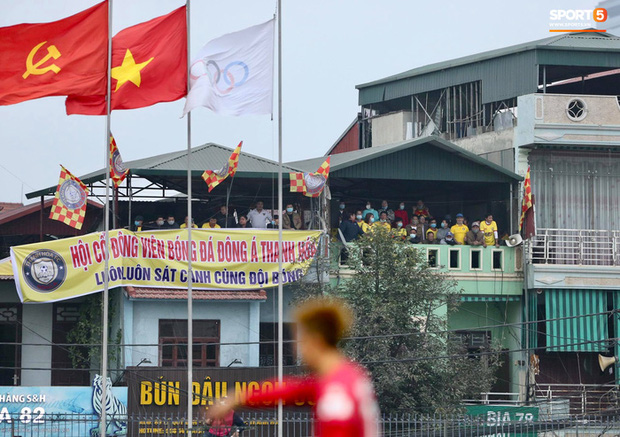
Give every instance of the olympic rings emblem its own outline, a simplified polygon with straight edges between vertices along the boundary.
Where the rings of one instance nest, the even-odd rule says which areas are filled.
[[[215,61],[203,58],[195,62],[190,69],[190,76],[191,80],[197,80],[203,76],[207,76],[212,86],[221,94],[228,94],[236,87],[242,86],[247,80],[249,76],[249,67],[243,61],[235,61],[231,62],[222,70]],[[222,82],[224,86],[220,83]]]

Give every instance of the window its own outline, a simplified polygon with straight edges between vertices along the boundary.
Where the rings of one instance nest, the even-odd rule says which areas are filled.
[[[163,367],[187,367],[188,324],[186,320],[169,320],[163,319],[159,321],[159,331],[160,365]],[[193,366],[200,367],[215,367],[219,366],[220,320],[193,320]]]
[[[470,270],[482,270],[482,250],[478,249],[471,249],[470,252]]]
[[[493,250],[492,253],[492,269],[494,270],[498,270],[503,271],[503,251],[499,250]]]
[[[431,248],[427,249],[427,256],[429,267],[434,268],[440,267],[439,266],[439,250],[437,249],[429,249]]]
[[[53,309],[52,340],[53,344],[52,349],[52,372],[51,377],[53,386],[69,386],[73,385],[82,386],[86,386],[90,385],[90,376],[89,371],[90,363],[86,362],[78,364],[81,369],[76,369],[71,358],[71,349],[65,344],[69,343],[67,338],[68,334],[77,324],[80,314],[80,308],[79,304],[54,304]],[[88,349],[85,347],[78,352],[84,357],[88,357]]]
[[[491,341],[491,331],[467,331],[456,331],[455,334],[456,339],[459,339],[462,345],[467,352],[468,353],[475,353],[479,352],[483,350],[490,349]]]
[[[277,363],[277,344],[278,332],[277,323],[260,323],[260,334],[259,361],[259,366],[275,366]],[[296,346],[294,342],[296,335],[296,328],[294,323],[283,323],[283,337],[284,341],[283,348],[283,364],[287,366],[297,364],[297,357]]]
[[[452,269],[460,269],[460,253],[461,253],[460,249],[449,249],[449,268]]]
[[[15,344],[3,344],[6,343],[20,343],[21,339],[21,331],[20,327],[21,315],[21,305],[16,304],[0,304],[0,343],[0,364],[3,368],[0,371],[0,385],[5,386],[19,385],[21,353],[21,349],[19,345]]]
[[[566,113],[568,118],[573,121],[581,121],[586,117],[587,113],[587,107],[585,101],[581,99],[577,98],[572,98],[568,103],[566,109]]]

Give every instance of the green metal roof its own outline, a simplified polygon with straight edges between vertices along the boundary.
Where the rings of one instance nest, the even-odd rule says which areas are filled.
[[[521,181],[522,177],[437,136],[430,136],[415,140],[410,140],[390,145],[380,146],[331,155],[330,166],[330,177],[379,179],[446,181],[479,182],[508,182]],[[286,163],[307,172],[315,172],[326,158],[322,157]]]
[[[187,171],[187,150],[182,150],[126,162],[125,167],[130,170],[133,175],[149,178],[149,176],[176,176],[185,175]],[[212,143],[208,143],[191,149],[191,169],[193,176],[199,176],[207,169],[214,170],[220,168],[226,163],[234,149]],[[236,177],[269,178],[278,171],[278,163],[274,161],[244,152],[242,148]],[[84,183],[88,184],[103,180],[105,176],[105,169],[101,169],[79,177]],[[48,188],[25,194],[28,199],[46,195],[54,195],[57,185]],[[287,173],[291,171],[300,171],[289,166],[284,166],[283,171]]]
[[[604,69],[620,67],[620,38],[605,32],[590,32],[564,34],[424,66],[378,80],[358,85],[360,105],[368,105],[474,81],[482,81],[482,103],[493,102],[537,92],[539,81],[538,65],[579,66]],[[548,76],[549,81],[566,79],[557,71],[558,77]]]

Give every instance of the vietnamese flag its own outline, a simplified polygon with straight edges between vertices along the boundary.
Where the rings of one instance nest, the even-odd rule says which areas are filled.
[[[168,14],[122,30],[112,39],[112,62],[111,75],[112,109],[133,109],[149,106],[157,103],[177,100],[187,95],[187,42],[186,7],[184,6]],[[67,114],[106,115],[105,92],[87,97],[68,97],[66,101]]]
[[[106,0],[80,13],[55,22],[32,24],[21,24],[0,28],[0,105],[8,105],[47,96],[69,95],[84,96],[105,93],[106,80],[108,31],[108,5]]]

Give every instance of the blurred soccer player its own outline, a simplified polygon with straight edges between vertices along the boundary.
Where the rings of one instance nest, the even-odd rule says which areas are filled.
[[[318,437],[376,437],[380,435],[378,422],[379,416],[379,409],[371,382],[365,370],[358,365],[348,360],[338,348],[337,344],[350,327],[352,320],[351,312],[340,302],[334,299],[320,298],[307,301],[296,310],[295,317],[298,325],[299,341],[298,345],[303,359],[312,371],[310,376],[303,378],[287,378],[283,387],[276,387],[274,391],[252,395],[241,402],[243,406],[257,406],[261,402],[282,400],[286,402],[293,402],[297,399],[304,398],[315,403],[314,407],[315,419],[314,434]],[[224,417],[235,405],[219,405],[209,408],[209,417]]]

